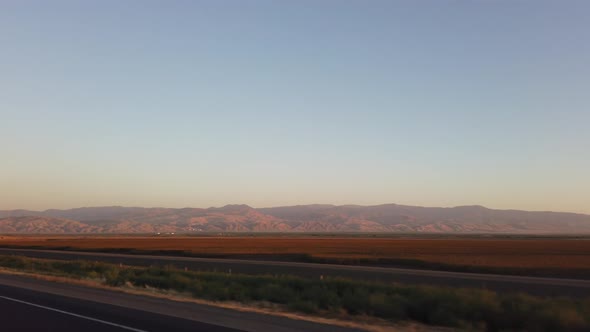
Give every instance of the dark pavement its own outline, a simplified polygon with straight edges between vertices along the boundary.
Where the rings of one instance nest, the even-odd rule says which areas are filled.
[[[215,332],[228,331],[251,331],[294,332],[298,331],[317,332],[355,332],[360,330],[273,315],[243,311],[187,301],[175,301],[170,299],[126,293],[106,288],[97,288],[65,283],[56,282],[19,275],[0,274],[0,331],[24,330],[43,331],[80,331],[84,332],[101,331],[211,331]]]
[[[191,331],[235,332],[239,330],[188,320],[122,307],[33,291],[4,285],[0,285],[0,312],[2,331],[41,331],[112,332],[132,331],[139,332],[148,331],[152,332]]]

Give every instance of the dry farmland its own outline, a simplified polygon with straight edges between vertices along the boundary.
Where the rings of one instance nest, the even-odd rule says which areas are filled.
[[[480,238],[443,238],[439,239],[399,238],[287,237],[123,237],[56,236],[52,237],[29,236],[21,237],[3,236],[0,240],[0,246],[13,246],[86,250],[103,250],[124,249],[136,252],[156,253],[170,251],[184,251],[196,256],[231,257],[242,257],[253,258],[266,256],[274,259],[302,255],[321,260],[350,262],[361,261],[380,261],[404,259],[451,265],[500,268],[565,269],[590,269],[590,239],[562,239],[542,238],[538,239]]]

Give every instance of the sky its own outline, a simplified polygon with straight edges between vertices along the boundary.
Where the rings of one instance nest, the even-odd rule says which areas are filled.
[[[373,205],[387,203],[429,206],[483,205],[491,208],[590,212],[590,1],[387,0],[218,1],[39,1],[5,0],[0,2],[0,209],[38,209],[112,205],[161,207],[205,207],[241,203],[257,207],[318,203]]]

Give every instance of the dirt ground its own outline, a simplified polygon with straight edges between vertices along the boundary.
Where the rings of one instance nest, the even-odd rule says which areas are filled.
[[[364,258],[371,259],[417,259],[428,262],[461,265],[496,267],[539,268],[570,268],[583,269],[590,268],[590,239],[491,239],[475,238],[471,239],[459,238],[440,239],[400,238],[378,238],[262,237],[141,237],[136,236],[122,237],[62,236],[1,236],[0,246],[37,246],[48,249],[68,247],[78,249],[95,250],[121,248],[152,251],[181,250],[203,255],[279,255],[307,254],[317,258],[346,259]]]

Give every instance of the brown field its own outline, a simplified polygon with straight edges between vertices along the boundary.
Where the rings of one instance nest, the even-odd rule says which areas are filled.
[[[500,268],[590,269],[590,240],[584,239],[480,239],[451,238],[447,239],[368,238],[242,237],[106,237],[64,236],[47,237],[33,236],[29,237],[3,236],[0,240],[0,246],[20,246],[27,247],[36,246],[49,249],[66,247],[83,250],[98,250],[122,248],[148,252],[171,251],[185,251],[198,256],[218,256],[225,255],[231,257],[265,255],[276,257],[300,254],[306,254],[314,258],[333,260],[353,261],[360,259],[374,260],[389,259],[414,259],[426,262],[465,266]]]

